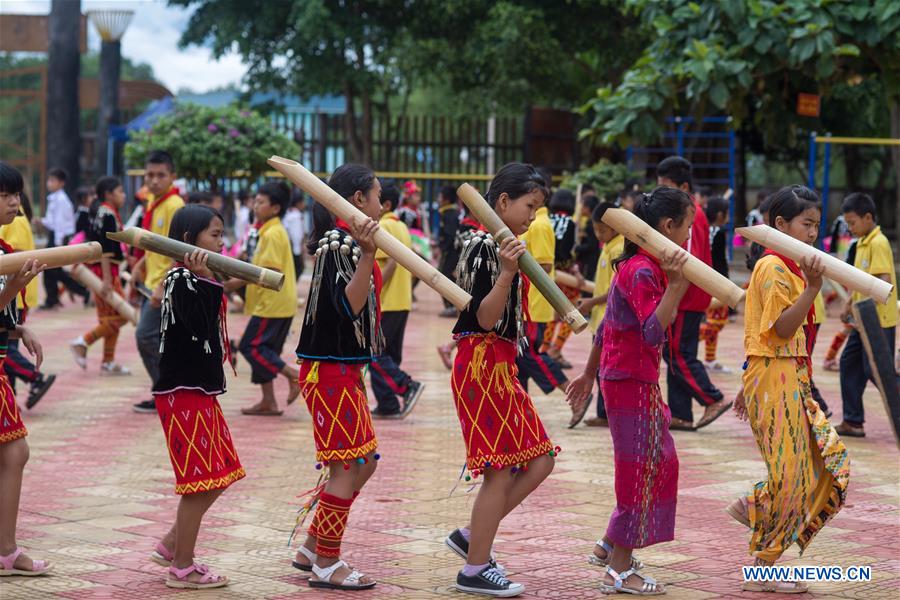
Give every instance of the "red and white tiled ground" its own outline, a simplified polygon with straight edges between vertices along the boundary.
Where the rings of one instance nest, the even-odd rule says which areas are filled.
[[[19,543],[34,556],[54,561],[57,567],[47,578],[0,578],[1,598],[154,598],[186,594],[164,587],[164,571],[146,558],[172,520],[177,501],[158,417],[132,413],[131,404],[147,397],[148,381],[135,350],[131,326],[123,330],[119,356],[136,374],[123,379],[99,376],[99,347],[92,348],[88,372],[76,368],[67,343],[94,323],[92,310],[72,307],[53,313],[34,313],[33,324],[43,339],[47,355],[45,371],[59,374],[57,385],[34,410],[25,412],[32,455],[26,473],[19,524]],[[430,289],[418,287],[420,301],[409,322],[403,367],[428,385],[419,406],[406,421],[376,423],[382,457],[378,470],[354,508],[344,546],[348,561],[380,581],[364,598],[430,598],[457,594],[450,587],[462,562],[441,543],[447,532],[465,523],[474,497],[463,483],[451,494],[463,463],[463,447],[450,393],[449,378],[434,349],[448,338],[453,321],[436,317],[440,305]],[[291,567],[288,537],[293,524],[297,494],[314,486],[316,478],[309,418],[301,399],[280,418],[242,417],[238,409],[257,400],[245,362],[221,401],[248,476],[228,490],[210,511],[198,540],[198,557],[233,580],[228,588],[200,594],[216,598],[327,597],[307,587],[303,574]],[[501,560],[527,589],[525,598],[599,598],[600,571],[584,560],[614,506],[611,445],[607,429],[565,428],[569,412],[559,392],[535,399],[550,434],[564,448],[550,479],[500,526],[496,547]],[[676,541],[640,551],[649,574],[669,585],[669,598],[760,597],[740,592],[740,565],[749,564],[746,532],[723,512],[726,503],[766,473],[749,428],[729,413],[702,432],[674,432],[681,465]],[[897,449],[876,390],[870,386],[866,396],[868,438],[846,440],[853,464],[848,504],[799,559],[795,548],[786,555],[787,564],[828,565],[872,565],[872,582],[811,584],[814,598],[900,598],[900,472]],[[739,384],[742,326],[740,321],[725,328],[718,357],[736,371],[713,379],[731,396]],[[837,374],[817,370],[817,383],[840,417]],[[583,364],[590,343],[587,334],[571,338],[565,355],[578,366]],[[815,359],[818,366],[837,326],[833,320],[823,327]],[[231,315],[230,330],[236,337],[243,328],[244,318]],[[299,317],[284,352],[287,358],[297,339]]]

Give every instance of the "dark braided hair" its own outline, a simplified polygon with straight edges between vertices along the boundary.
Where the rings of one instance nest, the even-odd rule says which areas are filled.
[[[676,188],[660,186],[656,188],[649,194],[642,194],[635,204],[633,213],[656,230],[661,221],[670,217],[675,223],[680,225],[686,216],[689,209],[693,204],[691,197],[685,192]],[[636,255],[639,249],[638,245],[626,238],[622,255],[613,260],[613,266],[617,270],[620,264]]]

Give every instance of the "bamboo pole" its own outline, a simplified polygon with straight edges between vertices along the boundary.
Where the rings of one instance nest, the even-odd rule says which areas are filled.
[[[555,310],[577,334],[587,327],[588,322],[582,314],[573,306],[571,302],[532,256],[527,251],[519,258],[519,267],[531,282],[550,303]],[[458,189],[458,194],[474,216],[485,226],[498,242],[514,235],[475,188],[465,182]]]
[[[431,287],[460,310],[464,310],[471,300],[471,296],[397,239],[386,231],[380,229],[375,234],[374,239],[376,246],[387,254],[416,277]],[[361,222],[367,217],[349,202],[342,198],[325,183],[298,162],[277,156],[272,156],[267,162],[332,213],[348,223]]]
[[[624,209],[611,209],[606,211],[602,220],[615,230],[659,259],[664,251],[671,252],[682,249],[632,213]],[[695,257],[690,255],[683,269],[684,277],[703,290],[733,308],[744,298],[744,290]]]
[[[0,255],[0,275],[11,275],[19,272],[24,264],[30,260],[37,260],[39,265],[44,264],[49,269],[85,262],[98,261],[102,255],[102,249],[99,243],[95,242],[42,249],[17,252]]]
[[[80,263],[72,266],[69,270],[73,278],[93,292],[104,301],[115,309],[121,316],[125,318],[134,325],[137,325],[138,319],[138,311],[121,296],[111,289],[107,293],[103,294],[103,283],[101,279],[86,266]]]
[[[817,256],[821,259],[825,276],[864,296],[869,296],[883,305],[889,298],[893,289],[893,285],[859,269],[837,258],[789,236],[767,225],[755,225],[757,226],[737,228],[736,232],[745,238],[778,252],[799,263],[806,257]]]
[[[208,255],[208,266],[213,271],[270,289],[280,290],[284,282],[284,274],[273,270],[264,268],[236,259],[212,252],[205,251]],[[120,232],[106,234],[109,238],[118,241],[178,260],[183,260],[185,255],[200,249],[196,246],[153,233],[142,228],[132,227]]]
[[[582,285],[579,286],[577,277],[566,271],[555,271],[555,282],[559,285],[578,289],[583,292],[589,293],[593,293],[594,286],[594,282],[586,280],[584,280]]]

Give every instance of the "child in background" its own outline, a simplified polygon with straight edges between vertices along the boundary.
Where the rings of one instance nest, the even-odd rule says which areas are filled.
[[[590,315],[590,327],[596,337],[606,310],[608,296],[614,273],[614,261],[624,252],[624,237],[601,220],[608,209],[616,207],[611,203],[603,202],[596,207],[592,216],[593,227],[597,237],[603,245],[595,272],[595,285],[592,298],[580,300],[578,307],[585,316]],[[604,427],[608,425],[608,421],[600,385],[598,369],[600,354],[600,346],[595,344],[585,369],[585,373],[592,373],[598,375],[597,412],[597,416],[586,420],[585,424],[590,427]]]
[[[839,366],[837,360],[838,354],[853,329],[852,324],[845,323],[842,329],[836,333],[826,354],[825,360],[823,364],[823,368],[828,371],[839,371]],[[846,262],[852,265],[855,261],[856,247],[857,242],[854,240],[850,245],[847,252]]]
[[[708,200],[705,211],[710,225],[710,231],[712,267],[725,278],[729,278],[729,269],[727,257],[727,231],[724,227],[728,224],[730,204],[723,196],[716,196]],[[733,371],[716,360],[716,355],[718,335],[728,322],[729,306],[723,305],[708,308],[706,312],[706,321],[700,327],[700,338],[705,344],[705,366],[709,371],[728,374]]]
[[[554,268],[571,273],[576,276],[580,285],[584,280],[573,259],[577,228],[573,217],[576,199],[574,193],[565,189],[557,189],[551,197],[549,209],[551,213],[550,217],[555,237],[554,252]],[[556,314],[544,333],[542,349],[565,370],[573,367],[562,355],[562,348],[573,332],[567,323]],[[580,286],[576,288],[561,286],[561,291],[576,305],[581,296]]]
[[[224,587],[229,578],[215,574],[206,566],[195,561],[194,551],[203,516],[225,489],[245,476],[217,397],[225,392],[224,361],[229,357],[224,289],[207,265],[209,253],[221,253],[223,247],[224,220],[217,211],[203,205],[188,205],[174,213],[168,237],[199,247],[173,266],[164,279],[160,355],[160,377],[154,384],[153,392],[176,480],[175,493],[181,496],[175,522],[151,555],[151,560],[169,568],[166,584],[170,588],[202,589]]]
[[[600,246],[595,234],[591,219],[594,210],[600,201],[590,185],[584,185],[582,192],[582,198],[581,219],[585,221],[580,228],[577,244],[574,250],[575,261],[584,278],[590,280],[594,277],[594,271],[600,252]]]
[[[614,452],[616,508],[611,516],[605,536],[596,542],[590,562],[606,568],[600,591],[609,594],[622,592],[640,595],[665,594],[665,587],[639,571],[644,566],[633,554],[633,549],[674,540],[679,464],[669,426],[671,415],[661,396],[659,384],[661,353],[667,330],[674,321],[678,306],[690,285],[681,272],[689,254],[681,248],[672,254],[665,252],[659,261],[627,239],[622,253],[614,262],[616,274],[609,292],[606,312],[586,369],[569,387],[566,397],[574,404],[587,401],[598,373],[598,352],[602,393],[607,411]],[[687,192],[669,187],[659,187],[636,203],[633,213],[678,246],[682,246],[690,235],[696,206]]]
[[[16,400],[4,370],[0,370],[0,565],[0,576],[38,576],[46,573],[53,567],[47,561],[30,559],[16,544],[16,531],[24,468],[29,458],[29,446],[25,438],[28,432],[21,418]],[[18,337],[33,356],[38,367],[42,361],[42,347],[31,331],[18,323],[16,299],[26,287],[46,266],[32,260],[26,261],[16,274],[0,276],[0,366],[5,361],[8,338]],[[25,187],[21,173],[8,163],[0,160],[0,225],[8,225],[16,218],[20,207],[19,195]],[[0,254],[12,253],[12,248],[0,239]]]
[[[122,231],[122,222],[119,213],[124,204],[125,196],[123,188],[119,180],[114,177],[104,177],[97,181],[96,190],[97,200],[92,206],[89,214],[91,221],[86,241],[96,242],[101,245],[103,252],[100,262],[88,265],[92,272],[102,280],[104,291],[110,291],[124,297],[119,274],[119,265],[124,257],[121,243],[108,238],[106,234]],[[96,296],[95,301],[98,320],[98,326],[71,342],[70,347],[77,365],[83,369],[87,369],[87,356],[88,348],[99,339],[104,339],[101,373],[109,375],[131,375],[129,369],[115,362],[115,352],[120,329],[126,323],[126,319],[122,316],[100,296]]]
[[[440,228],[438,238],[438,246],[440,253],[439,271],[452,280],[454,271],[459,258],[459,251],[456,246],[456,235],[460,225],[460,216],[459,203],[456,189],[452,186],[445,186],[440,190],[439,199]],[[457,310],[447,299],[443,299],[444,307],[439,316],[455,319],[458,314]]]
[[[280,416],[283,412],[278,406],[274,391],[274,380],[280,375],[286,378],[289,388],[286,403],[291,405],[300,394],[297,369],[285,363],[280,356],[297,308],[296,283],[290,239],[281,221],[290,200],[290,189],[282,182],[269,182],[260,187],[255,198],[253,209],[255,218],[254,226],[258,232],[258,244],[252,256],[252,264],[284,273],[285,279],[281,290],[271,290],[233,278],[226,283],[226,290],[231,291],[247,285],[244,313],[251,316],[239,344],[239,350],[252,369],[251,382],[261,386],[262,398],[257,404],[242,409],[242,414],[257,416]]]
[[[898,317],[896,279],[893,254],[890,243],[877,224],[876,208],[872,198],[863,193],[854,193],[847,196],[842,204],[842,212],[852,234],[857,238],[854,266],[893,285],[891,293],[885,304],[875,304],[883,334],[893,357],[895,344],[895,331]],[[850,334],[840,358],[840,380],[843,409],[843,421],[836,429],[842,435],[853,437],[865,437],[864,420],[863,393],[869,380],[873,379],[872,368],[864,351],[859,333],[855,328]],[[850,311],[852,303],[862,300],[863,296],[855,291],[847,302],[841,314],[841,320],[846,323],[850,320]]]
[[[43,374],[37,366],[19,350],[19,339],[10,339],[8,343],[7,356],[3,364],[3,368],[15,393],[16,389],[16,380],[21,379],[29,385],[29,392],[26,402],[26,408],[31,409],[40,401],[56,380],[56,374]],[[31,223],[33,215],[30,200],[23,190],[19,195],[20,201],[19,213],[12,223],[0,226],[0,239],[4,240],[14,251],[26,251],[35,249]],[[19,311],[19,324],[25,325],[29,312],[38,306],[38,281],[35,277],[26,285],[24,297],[21,293],[16,297],[17,307]]]
[[[372,387],[378,406],[371,412],[375,419],[403,419],[410,413],[425,387],[401,369],[404,337],[412,301],[412,275],[379,247],[375,257],[382,275],[383,286],[380,294],[381,328],[384,338],[384,351],[373,358],[371,372]],[[396,238],[407,247],[411,249],[411,239],[407,227],[396,215],[393,209],[399,201],[400,193],[396,186],[387,186],[382,189],[380,201],[383,209],[379,224],[382,229]],[[397,400],[398,394],[403,397],[402,407]]]
[[[304,225],[304,220],[305,200],[302,192],[298,190],[292,190],[291,195],[291,203],[284,217],[283,223],[290,240],[296,279],[300,280],[303,270],[303,245],[305,236]]]
[[[500,169],[491,182],[485,198],[513,235],[498,245],[482,228],[470,239],[461,256],[457,271],[461,287],[472,295],[472,301],[461,314],[453,330],[459,346],[450,382],[466,448],[466,467],[471,474],[467,479],[483,475],[483,481],[473,505],[468,525],[453,531],[444,542],[467,562],[456,578],[456,589],[472,593],[505,597],[521,594],[526,587],[506,579],[505,572],[492,557],[492,547],[501,520],[527,498],[552,471],[558,447],[554,447],[547,435],[531,399],[515,375],[517,353],[525,342],[522,316],[523,286],[517,260],[525,253],[525,243],[512,236],[522,236],[534,221],[536,208],[543,204],[548,194],[547,182],[531,164],[509,163]]]
[[[749,549],[759,566],[772,565],[795,541],[802,552],[816,534],[843,506],[849,481],[849,459],[844,445],[810,393],[811,359],[804,324],[812,325],[814,300],[821,288],[823,268],[819,257],[806,258],[800,264],[771,250],[766,250],[753,269],[746,296],[744,345],[746,358],[743,386],[734,403],[735,413],[743,420],[748,420],[767,468],[768,478],[754,485],[750,493],[739,498],[727,508],[727,513],[751,530]],[[796,185],[783,188],[770,197],[769,225],[806,244],[813,244],[817,238],[821,212],[817,194],[802,186]],[[792,581],[745,581],[742,591],[804,593],[806,584]]]
[[[75,235],[69,243],[83,243],[88,237],[91,227],[91,218],[90,209],[96,197],[94,190],[88,187],[79,187],[76,192],[75,227]]]
[[[341,559],[341,546],[352,505],[375,470],[379,456],[365,388],[364,367],[382,352],[383,340],[380,324],[382,276],[376,261],[375,233],[380,228],[374,220],[381,215],[381,183],[370,168],[356,164],[345,164],[335,170],[327,183],[334,191],[368,217],[362,222],[347,223],[333,218],[323,206],[316,204],[313,209],[314,229],[307,248],[316,258],[304,319],[296,352],[301,364],[299,379],[312,421],[318,469],[327,469],[327,482],[316,490],[315,511],[305,542],[298,549],[292,564],[295,568],[312,573],[309,587],[342,590],[360,590],[374,587],[376,582]]]

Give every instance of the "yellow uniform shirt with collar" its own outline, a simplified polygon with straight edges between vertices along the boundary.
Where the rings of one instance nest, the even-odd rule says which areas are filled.
[[[386,281],[381,292],[381,308],[382,312],[395,311],[410,311],[412,302],[412,274],[399,264],[395,268],[390,279]],[[381,217],[379,224],[382,229],[396,238],[408,248],[412,248],[411,236],[407,227],[393,212],[388,212]],[[386,263],[390,256],[379,247],[374,256],[383,272]]]
[[[278,291],[272,290],[253,284],[247,284],[244,313],[249,315],[264,318],[292,318],[297,310],[296,277],[293,262],[292,246],[288,234],[279,217],[274,217],[263,224],[259,231],[258,243],[252,259],[252,264],[281,272],[285,275],[284,286]]]
[[[178,195],[173,195],[164,201],[153,210],[150,231],[168,238],[169,229],[172,219],[176,211],[185,205],[184,200]],[[174,263],[172,259],[164,255],[152,252],[146,252],[145,257],[146,274],[144,284],[151,291],[156,289],[162,282]],[[151,194],[146,202],[148,207],[153,205],[154,198]]]
[[[608,293],[614,275],[613,260],[624,252],[624,239],[623,235],[618,235],[603,245],[598,260],[592,297],[595,298]],[[596,331],[602,321],[606,308],[606,302],[592,307],[590,323],[591,331]]]
[[[35,248],[31,226],[28,220],[23,214],[17,215],[11,224],[0,226],[0,239],[2,239],[17,252],[24,251],[34,250]],[[26,285],[25,302],[29,308],[33,309],[37,307],[39,301],[38,294],[38,279],[34,278]],[[17,297],[17,305],[20,310],[24,309],[21,293]]]
[[[549,211],[545,206],[536,211],[535,219],[520,239],[526,242],[526,249],[539,264],[548,264],[553,265],[555,261],[555,236],[553,226],[549,216]],[[537,323],[548,323],[554,320],[555,312],[552,306],[534,285],[530,285],[528,299],[528,310],[531,321]],[[554,269],[550,270],[550,278],[554,279]]]
[[[823,295],[821,290],[817,295],[814,301],[814,311],[815,309],[814,324],[816,325],[820,325],[824,323],[826,316],[826,308]]]
[[[892,250],[889,242],[881,231],[880,227],[876,226],[870,233],[858,240],[856,247],[854,266],[868,273],[876,276],[884,274],[890,274],[890,283],[894,286],[889,298],[885,304],[875,304],[881,327],[887,328],[896,326],[898,318],[896,280]],[[861,293],[853,292],[852,302],[857,302],[865,298]]]

